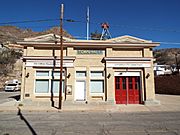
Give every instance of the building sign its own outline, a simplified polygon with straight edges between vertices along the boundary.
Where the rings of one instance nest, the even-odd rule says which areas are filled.
[[[107,65],[105,66],[110,67],[138,67],[136,68],[141,67],[151,67],[151,64],[149,63],[107,63]]]
[[[57,60],[56,62],[53,62],[53,60],[43,60],[45,61],[41,60],[28,60],[26,63],[26,67],[34,67],[32,66],[37,67],[60,67],[60,61]],[[68,61],[63,61],[63,67],[73,67],[74,66],[73,63],[74,62]]]
[[[77,54],[80,55],[95,55],[93,54],[98,55],[102,55],[103,54],[103,50],[77,50]]]

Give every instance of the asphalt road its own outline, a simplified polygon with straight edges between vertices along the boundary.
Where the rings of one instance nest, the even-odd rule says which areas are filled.
[[[0,134],[3,135],[180,135],[180,112],[158,112],[126,113],[113,113],[105,112],[107,113],[93,112],[23,112],[17,110],[17,112],[0,112]]]
[[[6,102],[13,100],[19,100],[20,98],[20,91],[12,92],[10,92],[0,91],[0,104]]]

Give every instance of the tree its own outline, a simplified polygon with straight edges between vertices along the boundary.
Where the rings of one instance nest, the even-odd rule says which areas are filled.
[[[17,59],[18,59],[23,55],[19,52],[14,51],[16,50],[10,49],[4,49],[0,50],[0,76],[3,75],[5,75],[6,76],[9,72],[13,70],[14,66],[14,62],[15,63]]]
[[[91,33],[91,39],[94,40],[100,40],[101,36],[101,32],[100,34],[96,29],[96,31]]]

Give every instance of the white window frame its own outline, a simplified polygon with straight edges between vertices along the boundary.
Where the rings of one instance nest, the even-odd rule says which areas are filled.
[[[52,77],[52,72],[53,70],[51,69],[35,69],[35,73],[33,74],[35,74],[34,85],[34,92],[35,96],[50,96],[51,94],[51,83],[53,78]],[[36,90],[36,80],[49,80],[49,84],[48,93],[37,93]],[[49,76],[36,76],[36,72],[39,71],[43,71],[41,72],[46,71],[50,72],[49,73]],[[54,76],[54,80],[60,80],[60,76]],[[65,72],[63,69],[64,75],[62,78],[62,79],[65,83]],[[53,92],[54,96],[59,96],[59,93],[54,93]],[[62,96],[64,96],[64,90],[62,90]],[[54,70],[55,72],[61,72],[58,70]],[[65,85],[64,88],[65,90]]]
[[[89,87],[89,92],[91,96],[103,96],[105,91],[105,81],[104,77],[105,79],[105,74],[103,70],[92,70],[89,72],[90,76]],[[95,92],[91,92],[91,81],[103,81],[103,92],[101,93]],[[93,76],[95,77],[91,76],[92,72],[102,72],[103,74],[104,75],[100,77],[96,76],[98,77]]]

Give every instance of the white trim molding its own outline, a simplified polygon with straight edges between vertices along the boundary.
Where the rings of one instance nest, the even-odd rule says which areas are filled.
[[[106,62],[106,67],[108,68],[110,68],[117,67],[115,68],[122,67],[124,68],[125,67],[129,68],[127,67],[139,68],[143,68],[141,67],[146,68],[150,68],[151,66],[151,59],[153,58],[124,58],[120,57],[122,58],[118,57],[105,57],[104,59]]]
[[[56,60],[54,57],[54,59],[51,57],[45,58],[47,57],[23,57],[23,60],[27,61],[26,62],[25,66],[28,67],[60,67],[60,59],[57,58]],[[70,57],[65,58],[64,56],[63,63],[63,67],[74,67],[74,62],[75,58],[74,57],[70,58]]]

